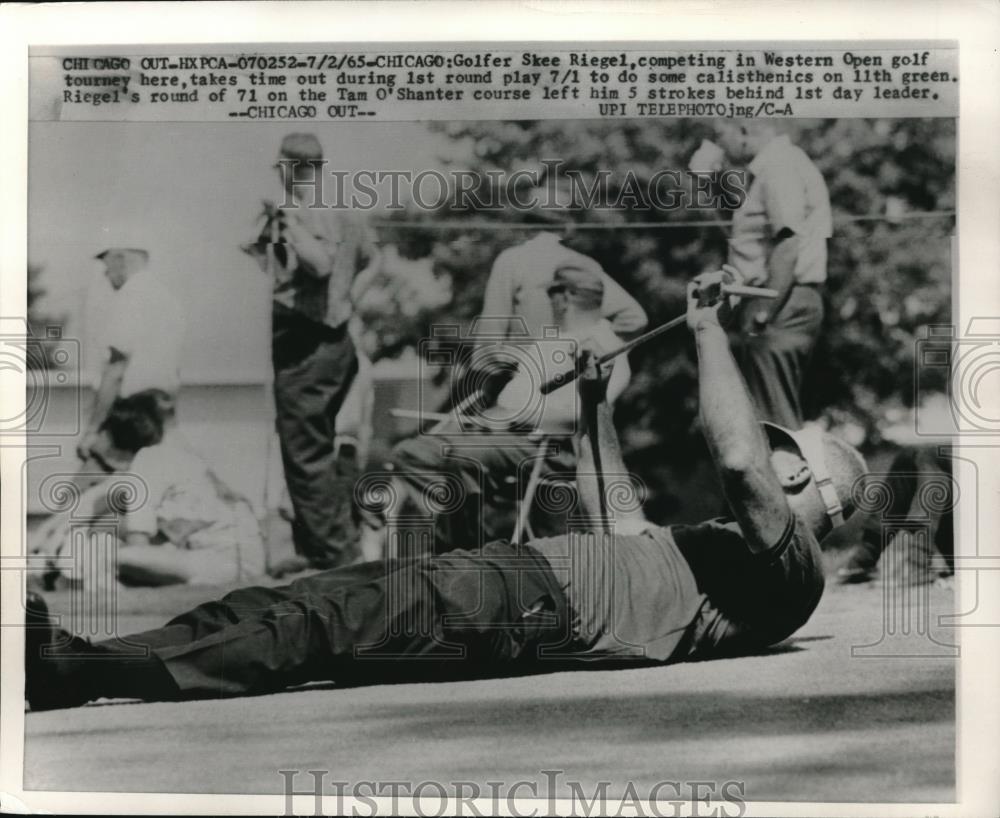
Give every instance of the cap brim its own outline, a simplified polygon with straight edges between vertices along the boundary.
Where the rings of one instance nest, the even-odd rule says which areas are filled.
[[[278,159],[279,164],[283,160],[295,163],[304,162],[323,162],[323,155],[292,155],[285,153],[280,153]]]
[[[766,421],[760,421],[760,424],[764,429],[769,441],[772,445],[783,444],[791,444],[802,454],[802,449],[793,431],[785,427]]]
[[[139,253],[149,257],[149,251],[144,248],[139,247],[113,246],[105,249],[93,257],[102,260],[110,253],[117,250],[126,252]]]

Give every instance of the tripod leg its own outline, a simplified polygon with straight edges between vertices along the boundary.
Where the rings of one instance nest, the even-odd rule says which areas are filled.
[[[518,512],[516,525],[511,540],[514,545],[520,544],[522,534],[528,525],[528,519],[541,474],[547,452],[548,438],[542,437],[536,450],[534,461],[528,484]]]

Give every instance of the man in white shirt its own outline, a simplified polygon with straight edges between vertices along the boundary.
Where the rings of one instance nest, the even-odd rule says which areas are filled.
[[[591,340],[610,350],[621,344],[608,320],[602,317],[605,286],[602,273],[591,263],[576,264],[573,260],[555,269],[544,291],[554,323],[540,328],[539,341],[505,346],[508,356],[518,362],[515,374],[500,393],[493,406],[470,415],[433,434],[420,435],[397,444],[391,460],[399,481],[418,504],[426,501],[431,484],[441,480],[459,487],[460,501],[445,509],[435,508],[435,550],[439,552],[511,535],[510,521],[489,507],[499,500],[513,503],[520,483],[514,476],[526,477],[539,453],[540,442],[547,441],[541,475],[572,474],[577,461],[572,442],[580,420],[577,391],[566,386],[544,396],[538,391],[542,383],[573,367],[579,345]],[[631,375],[626,355],[616,358],[607,393],[611,403],[625,390]]]
[[[105,274],[113,290],[109,320],[101,336],[106,347],[102,352],[103,359],[94,402],[77,453],[84,464],[83,471],[111,471],[115,468],[101,450],[98,430],[108,415],[115,400],[149,389],[159,389],[175,400],[179,387],[179,360],[185,332],[185,318],[179,302],[148,268],[149,254],[146,249],[131,247],[110,247],[96,256],[105,264]]]
[[[774,300],[748,299],[741,306],[740,330],[733,338],[735,353],[760,418],[796,430],[803,426],[803,413],[800,393],[802,381],[823,322],[822,289],[827,277],[827,239],[833,234],[829,193],[822,175],[807,155],[767,120],[726,120],[716,125],[716,138],[726,157],[738,165],[745,164],[751,180],[745,200],[733,215],[728,262],[741,272],[746,284],[773,288],[780,294]],[[702,146],[692,159],[692,168],[704,164],[701,155],[715,146]]]
[[[522,361],[511,380],[501,391],[494,406],[480,413],[486,418],[515,423],[514,417],[533,412],[537,419],[533,424],[536,430],[550,436],[574,435],[578,419],[578,402],[575,390],[561,388],[542,397],[538,386],[569,368],[567,362],[575,359],[577,347],[587,340],[593,340],[603,349],[613,349],[621,343],[609,321],[602,317],[604,283],[589,266],[577,266],[574,262],[557,267],[546,289],[546,293],[558,333],[534,345],[523,348],[532,355]],[[610,377],[609,392],[612,403],[626,389],[631,373],[627,356],[617,358]]]
[[[545,295],[556,268],[571,265],[593,272],[602,281],[603,297],[600,315],[608,320],[617,336],[637,335],[649,323],[646,314],[638,302],[601,268],[597,261],[566,246],[555,233],[542,231],[526,241],[502,251],[495,260],[487,283],[479,326],[492,334],[507,335],[511,324],[521,317],[532,337],[539,339],[542,327],[555,325],[551,302]]]

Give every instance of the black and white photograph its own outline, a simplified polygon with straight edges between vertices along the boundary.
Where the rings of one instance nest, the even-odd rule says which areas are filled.
[[[995,700],[972,704],[996,683],[997,553],[992,531],[998,410],[996,282],[997,157],[977,169],[967,158],[998,107],[965,105],[997,59],[952,32],[849,40],[833,31],[766,40],[723,30],[685,42],[650,32],[573,42],[545,21],[534,37],[404,43],[380,33],[340,40],[331,25],[285,41],[30,39],[20,59],[26,180],[4,262],[2,427],[4,704],[4,811],[472,815],[872,815],[987,815],[996,804],[996,743],[976,729],[997,727]],[[984,30],[1000,34],[1000,16],[979,9]],[[964,59],[988,60],[974,81]]]

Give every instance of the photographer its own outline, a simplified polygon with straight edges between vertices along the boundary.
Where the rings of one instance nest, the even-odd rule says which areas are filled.
[[[271,568],[275,576],[311,568],[329,568],[349,559],[356,532],[351,514],[351,495],[340,478],[335,436],[335,418],[358,371],[358,359],[347,325],[352,314],[351,287],[363,264],[377,264],[378,251],[369,228],[356,213],[308,205],[319,201],[324,165],[322,149],[315,135],[296,133],[283,138],[277,168],[284,187],[284,202],[277,208],[265,202],[265,226],[257,241],[245,248],[273,278],[272,352],[276,420],[287,486],[294,512],[293,535],[296,556]]]

